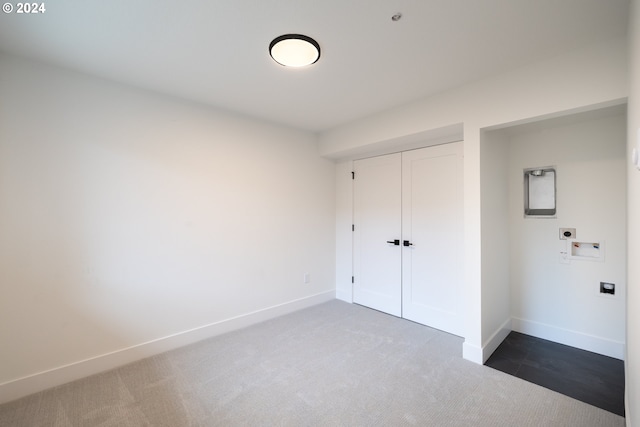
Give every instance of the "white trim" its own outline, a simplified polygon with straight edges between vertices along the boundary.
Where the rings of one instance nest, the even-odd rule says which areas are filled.
[[[112,369],[148,357],[212,337],[236,330],[261,322],[335,299],[335,291],[331,290],[223,320],[182,332],[97,356],[0,384],[0,404],[34,393],[91,375]]]
[[[482,348],[482,363],[484,363],[504,340],[512,330],[512,320],[513,319],[509,318],[501,325],[485,343]]]
[[[344,150],[332,153],[320,153],[322,157],[331,158],[340,161],[355,160],[395,153],[449,143],[463,141],[464,134],[463,129],[465,125],[461,122],[443,126],[437,128],[433,128],[397,137],[372,142],[365,145]]]
[[[341,289],[337,289],[336,292],[336,299],[338,299],[349,303],[353,303],[352,293],[350,290],[348,291]]]
[[[482,348],[471,344],[466,341],[463,344],[463,359],[473,362],[477,364],[483,364],[483,359],[482,361],[483,353]]]
[[[563,344],[600,354],[619,359],[624,360],[625,343],[615,341],[600,337],[537,322],[518,318],[512,318],[512,330],[529,335]]]
[[[629,396],[628,387],[625,392],[625,399],[624,397],[625,403],[625,413],[626,427],[632,427],[633,425],[631,418],[631,411],[630,407],[631,407],[629,400]],[[627,372],[626,367],[625,365],[625,372]]]

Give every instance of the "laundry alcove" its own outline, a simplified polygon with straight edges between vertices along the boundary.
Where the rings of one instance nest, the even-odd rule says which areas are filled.
[[[482,316],[483,337],[489,342],[487,358],[506,335],[511,330],[620,359],[624,358],[625,330],[626,208],[625,159],[626,127],[626,105],[620,104],[528,123],[483,130],[481,137]],[[548,169],[552,166],[555,180],[555,213],[543,215],[528,215],[525,206],[526,172]],[[567,256],[567,243],[575,242],[594,242],[589,249],[599,256]],[[600,282],[615,283],[616,295],[607,295],[600,292]],[[576,229],[576,236],[567,241],[559,237],[560,228]],[[606,240],[606,257],[600,256],[604,250]]]

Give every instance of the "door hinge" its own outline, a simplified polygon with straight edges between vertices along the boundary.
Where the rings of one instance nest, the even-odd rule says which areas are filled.
[[[352,176],[352,180],[355,179],[355,172],[353,171],[351,172]]]
[[[355,226],[356,225],[352,224],[352,231],[355,231]]]
[[[352,285],[354,282],[354,276],[352,276],[351,280],[352,278]]]

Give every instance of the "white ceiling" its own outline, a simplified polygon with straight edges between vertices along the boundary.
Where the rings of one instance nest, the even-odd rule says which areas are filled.
[[[46,13],[37,15],[0,14],[0,50],[56,64],[113,80],[204,103],[238,113],[310,131],[320,131],[446,90],[480,78],[600,41],[623,36],[626,32],[628,0],[191,0],[45,0]],[[318,63],[305,69],[287,69],[273,62],[268,53],[268,45],[273,38],[286,33],[301,33],[315,38],[322,47],[322,55]],[[390,17],[399,11],[404,15],[400,21],[394,23]]]

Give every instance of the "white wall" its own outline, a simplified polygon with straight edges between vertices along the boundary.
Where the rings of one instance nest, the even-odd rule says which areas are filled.
[[[626,372],[626,418],[628,427],[640,425],[640,262],[640,224],[638,220],[640,216],[640,172],[627,162],[628,250],[627,281],[628,285],[627,304],[627,333],[626,337],[627,349],[625,372]],[[628,115],[628,138],[627,155],[630,156],[632,148],[636,147],[640,150],[640,86],[640,0],[632,0],[630,13],[629,50],[629,71],[630,81]]]
[[[512,326],[514,330],[620,359],[624,359],[626,282],[626,176],[625,172],[626,112],[624,108],[605,109],[612,116],[595,118],[590,114],[574,115],[572,124],[564,120],[550,120],[531,126],[510,129],[508,165],[509,199],[509,254]],[[555,218],[525,218],[523,214],[523,169],[556,166],[557,213]],[[560,263],[560,251],[566,247],[566,242],[559,239],[559,227],[576,228],[577,241],[603,242],[604,261],[570,260]],[[613,296],[599,294],[600,281],[616,283],[616,292]]]
[[[469,136],[478,139],[480,135],[470,135],[466,130],[477,129],[553,115],[569,110],[587,108],[595,104],[627,98],[627,43],[623,38],[602,43],[561,56],[536,63],[427,98],[408,105],[367,117],[335,128],[320,135],[319,151],[321,155],[332,158],[346,157],[355,151],[364,152],[367,146],[377,146],[386,141],[403,141],[403,137],[465,122],[465,141]]]
[[[314,135],[233,115],[4,55],[0,57],[0,329],[0,401],[153,352],[219,332],[220,321],[236,326],[335,297],[335,164],[319,156]],[[141,351],[135,346],[205,327],[197,335]],[[54,372],[61,366],[113,356],[112,360],[63,374]],[[303,273],[310,273],[311,283],[303,284]],[[238,318],[253,313],[243,322]]]
[[[407,136],[464,122],[465,246],[464,261],[465,265],[466,331],[463,352],[465,358],[481,363],[484,359],[483,348],[494,332],[482,331],[486,313],[491,311],[492,307],[482,307],[481,234],[480,137],[481,129],[560,115],[624,102],[627,95],[627,57],[626,40],[621,39],[599,44],[464,86],[412,104],[347,124],[320,135],[320,154],[337,159],[348,157],[354,152],[364,152],[368,146],[377,147],[381,142],[398,140]],[[343,248],[337,248],[337,253],[349,253]],[[346,241],[338,236],[337,242]]]
[[[505,133],[497,132],[482,132],[481,159],[481,175],[482,261],[482,334],[485,339],[483,343],[484,353],[490,355],[508,334],[511,330],[510,296],[511,292],[509,278],[510,263],[508,262],[510,253],[509,242],[510,231],[508,225],[509,221],[508,200],[509,195],[508,186],[509,182],[508,173],[509,139]]]

